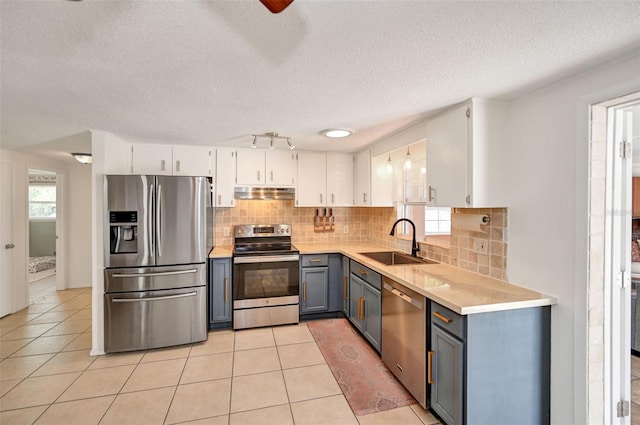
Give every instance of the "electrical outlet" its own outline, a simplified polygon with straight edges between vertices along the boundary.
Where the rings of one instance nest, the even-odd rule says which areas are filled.
[[[343,232],[344,234],[348,234],[348,227],[349,226],[345,225],[343,227]]]
[[[474,244],[473,248],[474,252],[482,254],[488,255],[488,240],[475,238],[474,240]]]
[[[223,227],[223,235],[224,237],[228,237],[230,234],[230,228],[228,227]]]

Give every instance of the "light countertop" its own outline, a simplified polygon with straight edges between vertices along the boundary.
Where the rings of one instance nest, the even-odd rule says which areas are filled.
[[[340,253],[403,285],[462,315],[552,305],[558,303],[555,297],[518,286],[514,284],[443,264],[398,265],[388,266],[358,254],[364,252],[387,251],[391,248],[365,243],[295,243],[296,248],[303,254]],[[229,246],[215,247],[209,258],[231,257],[233,247]]]

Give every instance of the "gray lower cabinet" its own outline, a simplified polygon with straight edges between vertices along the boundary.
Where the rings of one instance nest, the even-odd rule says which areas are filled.
[[[431,346],[427,376],[430,380],[431,406],[447,425],[462,424],[506,424],[550,424],[550,307],[537,307],[494,312],[473,314],[462,316],[436,303],[431,301]]]
[[[349,293],[349,319],[379,353],[381,350],[381,277],[379,274],[356,262],[351,260],[350,264]]]
[[[437,326],[431,326],[431,348],[433,352],[431,370],[431,407],[448,425],[463,424],[463,380],[464,366],[463,362],[464,354],[464,343]]]
[[[342,259],[342,311],[346,317],[349,317],[349,273],[350,275],[349,268],[349,257],[343,255]]]
[[[232,304],[231,277],[232,269],[231,258],[217,258],[215,259],[209,259],[209,274],[208,278],[209,290],[209,328],[227,327],[231,326],[232,316]]]
[[[329,278],[328,255],[302,255],[301,260],[300,291],[300,314],[327,312],[329,308]]]

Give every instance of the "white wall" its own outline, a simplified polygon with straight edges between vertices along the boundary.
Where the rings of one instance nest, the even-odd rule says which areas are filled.
[[[12,311],[17,311],[28,305],[27,270],[28,259],[27,242],[27,208],[28,172],[30,168],[54,171],[60,174],[62,185],[62,204],[58,209],[63,213],[66,229],[73,223],[76,225],[72,234],[64,230],[58,229],[63,239],[63,254],[64,262],[57,263],[57,271],[64,277],[65,283],[69,283],[68,287],[91,286],[90,264],[91,260],[90,250],[81,242],[92,237],[90,224],[91,210],[87,206],[91,199],[90,182],[85,171],[79,173],[75,171],[82,165],[70,164],[35,155],[0,149],[0,156],[13,164],[13,203],[14,213],[13,217],[14,245],[14,267],[12,271],[13,284],[12,291]],[[70,270],[78,265],[84,265],[76,270]]]
[[[507,270],[510,281],[558,297],[558,304],[552,308],[551,413],[552,424],[568,424],[587,423],[586,365],[587,345],[587,273],[588,161],[589,105],[635,91],[640,90],[640,57],[636,57],[603,66],[514,101],[510,104],[510,146],[505,177],[511,183],[508,231],[508,259]]]
[[[67,168],[66,192],[67,206],[66,210],[67,260],[67,288],[92,287],[91,245],[92,237],[92,213],[91,204],[92,196],[91,173],[91,166],[78,163],[71,165]]]

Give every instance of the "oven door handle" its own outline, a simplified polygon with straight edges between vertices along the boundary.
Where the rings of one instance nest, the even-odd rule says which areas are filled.
[[[262,263],[285,262],[290,262],[299,261],[299,255],[295,254],[293,255],[285,255],[263,256],[256,256],[238,257],[234,257],[234,263],[239,264]]]

